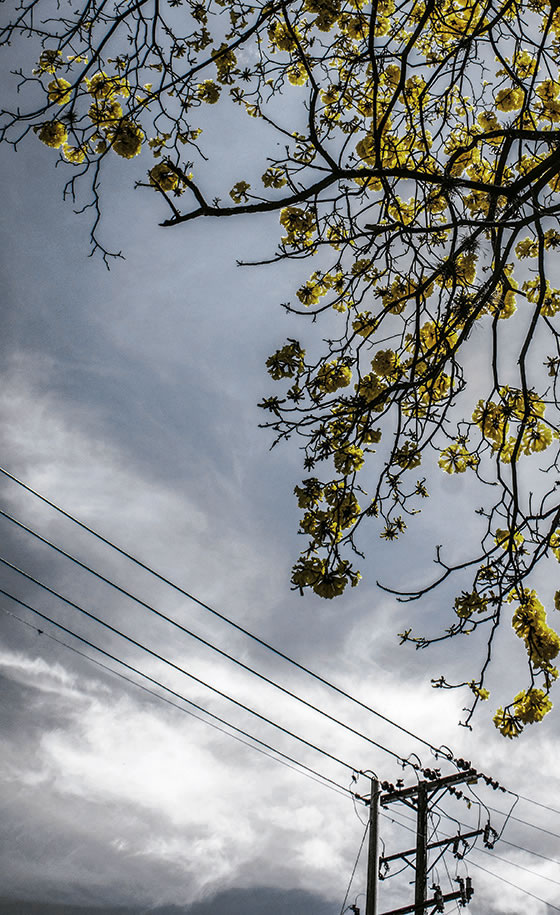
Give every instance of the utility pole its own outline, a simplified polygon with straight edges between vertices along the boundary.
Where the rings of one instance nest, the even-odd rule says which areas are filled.
[[[401,859],[415,871],[415,890],[414,903],[392,910],[383,915],[420,915],[444,912],[444,902],[459,900],[461,905],[467,905],[473,894],[471,879],[456,878],[460,888],[455,892],[443,894],[440,887],[433,883],[431,888],[434,892],[433,897],[427,898],[427,878],[429,873],[448,848],[452,845],[455,856],[461,858],[468,847],[467,840],[483,834],[486,847],[494,847],[488,837],[491,826],[428,844],[428,816],[432,807],[443,794],[458,784],[478,778],[475,770],[469,769],[446,777],[437,777],[408,788],[397,788],[384,782],[381,787],[387,791],[381,795],[379,783],[376,778],[372,778],[369,805],[369,825],[370,829],[368,859],[366,915],[377,915],[378,875],[383,880],[382,868],[388,869],[389,862]],[[403,803],[415,812],[417,825],[415,848],[410,849],[378,859],[378,823],[379,807],[386,807],[395,803]],[[428,853],[435,850],[439,852],[432,864],[428,867]],[[430,776],[437,772],[429,772]]]
[[[428,801],[427,783],[419,782],[417,790],[417,830],[415,876],[415,915],[423,915],[426,895],[427,869],[428,858],[427,841]]]
[[[369,835],[368,858],[366,902],[366,915],[377,915],[377,894],[378,872],[378,826],[379,804],[379,783],[376,777],[371,778],[371,790],[369,808]]]

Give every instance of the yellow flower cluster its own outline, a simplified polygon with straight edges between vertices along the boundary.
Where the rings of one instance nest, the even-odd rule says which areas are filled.
[[[332,393],[341,388],[347,387],[351,383],[352,373],[351,368],[344,363],[337,360],[324,363],[319,369],[316,378],[316,385],[319,390],[325,393]]]
[[[376,318],[369,311],[358,313],[352,323],[352,327],[355,333],[365,338],[369,337],[377,329],[378,323]]]
[[[109,127],[113,125],[121,119],[123,115],[123,111],[121,106],[115,99],[109,98],[96,98],[88,110],[88,116],[92,123],[98,127]]]
[[[308,80],[308,73],[304,66],[298,63],[294,63],[287,71],[288,79],[291,84],[295,86],[302,86],[306,84]]]
[[[62,65],[62,53],[60,50],[52,49],[46,49],[42,51],[37,64],[37,69],[33,70],[34,75],[40,75],[44,73],[49,73],[54,74]]]
[[[290,30],[286,24],[278,20],[274,20],[268,28],[268,35],[271,45],[272,50],[291,51],[296,47],[296,39],[294,33],[297,38],[301,38],[297,30]]]
[[[502,708],[498,709],[493,720],[495,725],[502,734],[511,739],[517,737],[522,731],[524,725],[541,721],[552,708],[552,703],[548,696],[543,690],[533,687],[516,695],[513,701],[513,714]]]
[[[284,169],[269,167],[262,176],[263,186],[278,189],[284,186],[287,182]]]
[[[346,444],[335,451],[334,458],[334,464],[337,471],[345,476],[358,470],[363,466],[364,460],[364,453],[362,449],[356,445],[346,443]]]
[[[480,700],[485,701],[489,698],[490,694],[489,690],[480,686],[481,685],[476,684],[474,680],[472,680],[468,684],[474,695]]]
[[[391,349],[379,350],[374,356],[371,362],[372,369],[378,376],[391,378],[399,374],[399,359],[397,354]]]
[[[473,421],[481,428],[484,437],[490,442],[493,450],[499,452],[499,459],[505,463],[511,462],[516,445],[516,439],[508,436],[510,420],[519,422],[522,433],[521,447],[517,451],[526,455],[545,450],[552,442],[552,431],[542,420],[545,410],[545,405],[540,397],[531,390],[525,395],[519,389],[503,386],[500,390],[501,403],[479,401],[472,416]]]
[[[349,582],[355,587],[361,577],[359,572],[352,571],[348,562],[340,562],[333,570],[329,569],[325,561],[317,557],[300,560],[294,567],[291,580],[295,587],[301,590],[305,587],[310,587],[320,597],[331,599],[342,594]]]
[[[551,661],[557,656],[560,650],[560,636],[546,623],[546,612],[535,591],[523,588],[515,591],[509,597],[510,601],[520,601],[518,606],[512,617],[512,626],[518,637],[524,640],[527,653],[533,666],[546,672],[548,679],[557,679],[558,671],[551,665]]]
[[[338,281],[343,277],[342,272],[334,276],[329,273],[314,272],[308,281],[297,290],[296,294],[298,298],[306,307],[317,304],[324,295],[331,289],[337,286]],[[339,302],[335,307],[339,310],[344,310],[344,305]]]
[[[518,110],[522,107],[525,95],[522,89],[514,86],[501,89],[496,93],[495,100],[497,109],[503,112],[506,112]]]
[[[297,341],[291,341],[267,359],[266,364],[269,373],[274,380],[278,380],[288,377],[292,377],[298,372],[302,370],[304,364],[305,350],[301,348]]]
[[[220,98],[221,86],[217,84],[212,80],[208,79],[198,85],[197,90],[197,95],[200,100],[209,104],[216,104]]]
[[[47,95],[48,101],[52,104],[64,105],[70,100],[72,87],[70,82],[59,77],[49,83]]]
[[[238,181],[230,191],[230,196],[234,203],[239,204],[243,202],[247,202],[249,198],[247,192],[251,186],[248,182],[244,181]]]
[[[478,456],[469,452],[465,443],[453,443],[441,452],[438,462],[439,466],[448,474],[459,473],[464,473],[469,468],[477,468],[479,461]]]
[[[107,137],[113,150],[120,156],[128,159],[133,158],[140,153],[144,136],[143,132],[137,124],[129,118],[124,117],[114,126],[110,127],[107,131]]]
[[[473,613],[484,613],[487,609],[488,603],[488,599],[475,590],[471,592],[464,591],[455,599],[454,606],[456,615],[461,619],[467,619],[471,617]]]
[[[411,469],[420,465],[422,458],[421,453],[413,442],[407,441],[404,445],[396,450],[393,456],[393,462],[403,469]]]
[[[323,497],[323,486],[317,478],[309,478],[303,482],[303,487],[295,486],[294,491],[298,500],[298,507],[306,509],[316,507]]]
[[[289,206],[282,209],[280,215],[280,222],[286,231],[286,236],[282,237],[282,242],[293,247],[312,247],[314,230],[316,226],[315,217],[312,211],[293,206]]]
[[[231,84],[233,81],[233,76],[237,62],[237,58],[233,50],[229,49],[227,43],[223,42],[217,50],[212,53],[212,57],[214,61],[217,71],[217,78],[220,83],[225,84]]]
[[[544,295],[541,295],[541,283],[539,279],[525,281],[522,286],[522,290],[526,293],[527,299],[534,304],[541,303],[540,311],[543,316],[552,317],[560,310],[560,289],[551,287],[547,278]]]
[[[99,71],[90,79],[86,77],[85,81],[88,93],[95,99],[99,100],[112,98],[117,95],[127,98],[130,94],[130,86],[125,78],[118,76],[109,76],[103,71]]]
[[[359,383],[355,385],[355,389],[360,397],[364,398],[367,404],[371,405],[373,409],[379,412],[383,410],[386,402],[386,386],[375,373],[369,373],[362,377]]]
[[[172,170],[167,163],[162,161],[154,166],[149,172],[150,179],[150,183],[166,192],[176,189],[178,185],[178,177],[175,171]]]
[[[524,542],[524,538],[520,531],[511,532],[510,530],[504,529],[496,529],[495,543],[505,551],[516,551],[521,547]]]
[[[340,0],[305,0],[304,8],[314,16],[313,25],[321,31],[326,32],[330,30],[337,21],[340,15],[341,9]]]
[[[34,130],[37,134],[39,139],[46,145],[53,148],[59,148],[65,144],[68,138],[67,130],[63,123],[57,120],[53,120],[44,124],[39,127],[35,127]]]

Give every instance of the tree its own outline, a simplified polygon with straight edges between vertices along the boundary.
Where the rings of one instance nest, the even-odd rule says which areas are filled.
[[[73,0],[61,9],[44,0],[21,0],[2,32],[3,43],[31,41],[36,64],[17,73],[29,106],[3,113],[2,139],[16,146],[31,130],[71,168],[65,191],[73,196],[80,181],[90,175],[93,246],[109,257],[98,237],[100,180],[112,156],[133,160],[146,148],[153,161],[135,171],[138,185],[159,193],[169,210],[164,226],[205,219],[278,211],[282,235],[273,260],[310,260],[310,274],[286,308],[334,331],[312,357],[292,338],[267,360],[269,374],[283,389],[261,401],[277,441],[302,437],[306,477],[296,490],[307,545],[293,570],[292,585],[330,599],[358,583],[361,528],[373,521],[386,541],[399,538],[429,492],[421,466],[434,459],[445,474],[471,474],[487,486],[482,539],[454,566],[437,547],[438,579],[401,596],[416,599],[457,573],[471,582],[455,599],[452,624],[433,639],[401,633],[418,647],[488,626],[488,652],[479,676],[468,682],[473,698],[467,724],[478,701],[489,697],[484,683],[497,627],[511,607],[513,629],[526,647],[529,683],[493,720],[508,738],[548,713],[560,642],[531,583],[536,565],[549,558],[560,560],[558,380],[560,288],[554,288],[554,254],[560,243],[560,76],[560,5],[557,0],[244,0]],[[212,149],[205,149],[199,121],[228,104],[263,123],[270,135],[269,155],[255,174],[241,176],[224,204],[219,172],[211,170]],[[484,366],[474,365],[469,337],[480,327],[489,353]]]

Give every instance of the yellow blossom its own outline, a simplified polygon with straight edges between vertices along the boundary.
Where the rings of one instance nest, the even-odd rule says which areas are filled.
[[[323,364],[319,369],[316,379],[317,388],[326,393],[331,393],[350,384],[352,376],[350,367],[336,360]]]
[[[44,123],[41,127],[33,128],[41,141],[46,145],[53,148],[59,148],[66,143],[68,136],[66,128],[63,123],[57,120]]]
[[[496,95],[495,99],[498,110],[505,112],[521,109],[524,99],[524,94],[523,90],[517,87],[511,87],[499,90]]]
[[[283,169],[270,167],[266,171],[262,176],[262,181],[265,187],[272,187],[277,189],[282,187],[286,184],[287,180]]]
[[[72,87],[70,82],[61,78],[57,78],[48,84],[48,101],[53,104],[64,105],[70,100]]]
[[[128,118],[123,118],[115,127],[111,129],[109,136],[112,148],[121,158],[133,158],[140,153],[144,134],[138,125],[133,121]]]
[[[230,191],[230,196],[234,203],[239,204],[243,202],[247,202],[249,198],[247,192],[251,186],[248,182],[244,181],[238,181]]]
[[[150,183],[164,191],[170,191],[176,188],[178,183],[178,176],[169,166],[166,162],[160,162],[149,171]]]
[[[198,85],[197,90],[197,95],[200,100],[209,104],[216,104],[220,97],[221,87],[212,80],[209,79]]]

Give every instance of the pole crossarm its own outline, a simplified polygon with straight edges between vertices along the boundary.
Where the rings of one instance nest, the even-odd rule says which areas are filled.
[[[483,834],[484,829],[480,829],[471,832],[455,836],[427,845],[427,850],[431,850],[440,847],[445,846]],[[379,861],[381,866],[385,863],[407,857],[407,856],[415,854],[416,850],[415,848],[401,852],[381,857]]]
[[[441,907],[442,903],[460,899],[464,903],[466,897],[464,891],[460,890],[451,893],[435,896],[430,899],[426,900],[422,903],[424,910],[430,908],[430,906],[435,906],[431,912],[444,911]],[[413,913],[417,907],[416,903],[405,906],[382,914],[385,915],[407,915],[407,913]]]
[[[432,782],[421,782],[418,784],[424,784],[426,787],[435,791],[462,782],[477,779],[477,772],[472,769],[465,772],[461,772],[450,776],[438,779]],[[383,795],[379,798],[379,803],[384,806],[399,800],[406,800],[415,796],[418,794],[419,786],[417,785],[407,788],[399,789]]]

